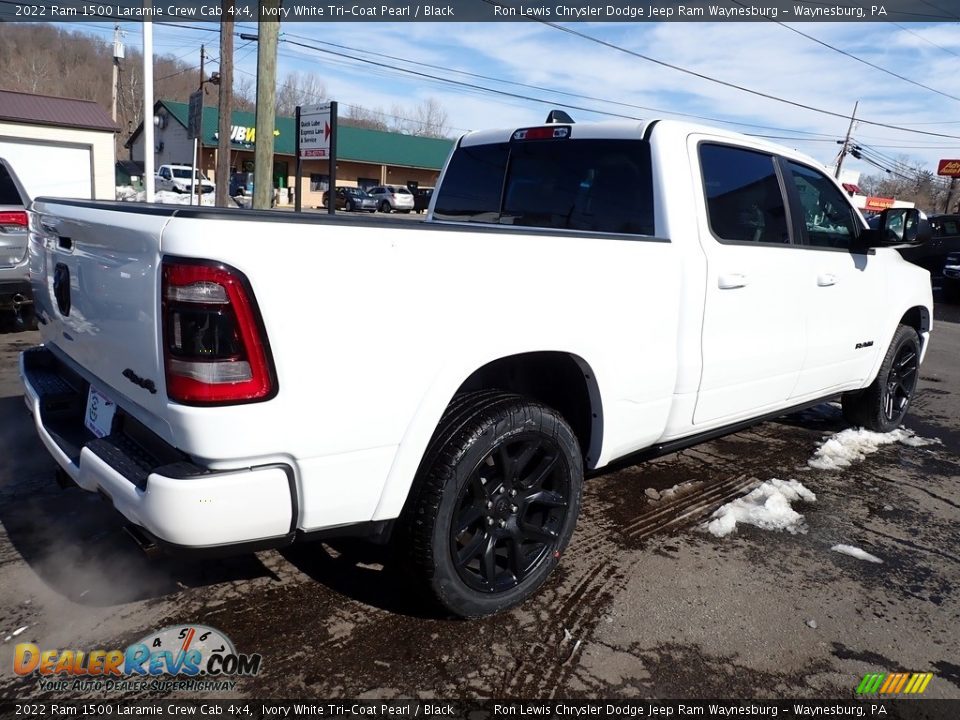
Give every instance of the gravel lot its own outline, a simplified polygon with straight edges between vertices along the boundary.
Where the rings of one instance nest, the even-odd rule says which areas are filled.
[[[118,516],[95,496],[55,486],[52,462],[36,437],[23,403],[16,371],[16,354],[39,340],[35,332],[0,333],[0,697],[43,698],[34,679],[17,679],[11,665],[15,642],[32,641],[45,648],[122,648],[153,630],[187,621],[212,625],[227,634],[241,651],[263,654],[263,672],[241,682],[231,695],[254,697],[753,697],[849,698],[865,672],[933,671],[927,697],[960,698],[960,464],[960,307],[942,306],[907,427],[942,444],[919,447],[891,444],[842,471],[811,470],[806,464],[824,438],[845,428],[837,409],[829,404],[588,482],[578,531],[555,576],[541,595],[502,617],[471,623],[425,617],[374,547],[314,544],[222,560],[143,557],[126,536]],[[817,495],[816,503],[796,503],[809,532],[791,535],[748,527],[720,540],[698,528],[706,515],[756,482],[775,478],[799,480]],[[645,491],[697,481],[692,493],[655,503]],[[879,565],[830,551],[837,542],[859,547],[884,560]]]

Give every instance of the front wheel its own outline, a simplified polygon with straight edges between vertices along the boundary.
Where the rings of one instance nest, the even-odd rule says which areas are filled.
[[[553,409],[511,394],[489,391],[459,395],[446,411],[419,470],[404,519],[412,567],[432,596],[450,613],[463,617],[479,617],[493,614],[523,602],[542,586],[571,538],[579,512],[583,472],[581,451],[576,437],[564,419]]]
[[[882,363],[876,379],[864,390],[846,393],[842,397],[843,416],[851,423],[876,432],[889,432],[899,427],[908,409],[916,388],[919,375],[920,339],[915,329],[905,325],[899,325]]]
[[[388,213],[392,210],[388,202],[384,200],[380,203],[379,207],[379,211],[384,213]]]

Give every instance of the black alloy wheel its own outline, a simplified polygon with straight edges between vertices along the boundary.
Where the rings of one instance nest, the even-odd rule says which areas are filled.
[[[883,411],[885,419],[892,423],[900,421],[903,417],[917,385],[919,361],[919,349],[915,343],[908,342],[903,344],[897,351],[887,377],[885,392],[883,398]]]
[[[467,618],[489,616],[525,601],[541,587],[557,564],[573,533],[579,511],[583,476],[583,458],[579,440],[563,417],[554,409],[521,396],[494,389],[457,394],[446,410],[428,446],[403,513],[395,541],[410,570],[433,601],[448,613]]]
[[[874,381],[864,389],[844,393],[842,398],[843,416],[852,424],[877,432],[889,432],[900,426],[906,414],[917,387],[921,347],[918,332],[912,327],[900,324],[897,329],[884,357]]]
[[[461,491],[449,531],[450,550],[458,576],[469,587],[487,593],[502,592],[516,587],[556,550],[569,507],[570,484],[560,449],[554,439],[532,433],[512,437],[498,445],[473,471],[468,482]]]

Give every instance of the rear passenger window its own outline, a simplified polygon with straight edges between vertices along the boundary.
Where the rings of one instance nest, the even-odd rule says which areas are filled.
[[[784,197],[776,174],[773,156],[765,153],[722,145],[702,144],[700,148],[700,158],[706,195],[709,223],[713,233],[719,240],[737,242],[787,244],[791,242],[786,216]]]
[[[441,219],[503,224],[516,226],[646,235],[653,235],[655,230],[651,162],[649,144],[641,140],[563,140],[523,141],[458,148],[447,169],[434,207],[434,218]]]

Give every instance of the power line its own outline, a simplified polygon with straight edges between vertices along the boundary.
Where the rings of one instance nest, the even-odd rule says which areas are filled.
[[[547,87],[524,83],[467,71],[443,67],[428,63],[370,51],[321,40],[315,40],[291,33],[285,33],[285,37],[294,37],[311,40],[320,44],[400,62],[415,64],[419,66],[509,85],[595,102],[600,102],[627,108],[665,114],[745,127],[820,136],[825,136],[825,134],[790,128],[762,125],[708,116],[628,103],[622,101],[559,90]],[[390,69],[403,71],[402,67]],[[314,49],[323,52],[319,47]]]
[[[573,29],[544,20],[535,20],[545,25],[568,34],[587,40],[616,51],[714,83],[760,97],[821,114],[844,119],[849,119],[848,115],[780,97],[731,82],[719,79],[678,65],[654,58]],[[858,123],[918,134],[960,140],[960,136],[949,135],[941,133],[912,129],[881,122],[859,119]]]
[[[932,46],[957,57],[960,57],[960,55],[952,50],[939,45],[933,42],[921,35],[897,23],[890,22],[892,25],[922,40]]]
[[[871,62],[792,27],[781,21],[767,18],[770,21],[813,42],[874,69],[913,85],[951,99],[960,101],[960,97],[941,91],[882,67]],[[728,0],[736,5],[746,8],[748,6],[739,0]]]

